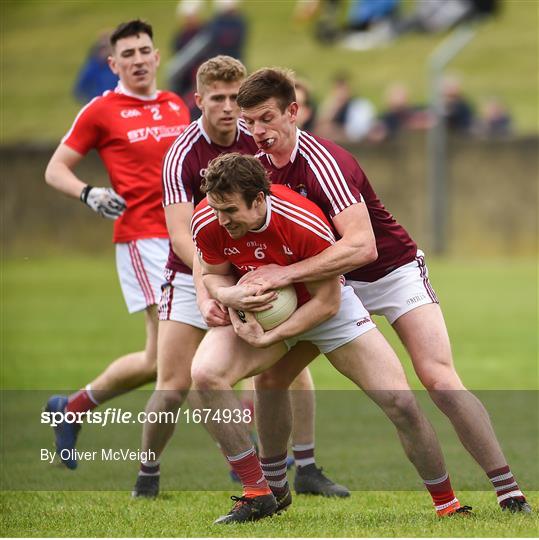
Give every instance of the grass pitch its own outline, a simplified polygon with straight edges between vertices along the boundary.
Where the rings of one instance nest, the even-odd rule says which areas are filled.
[[[223,528],[211,525],[214,518],[230,509],[233,484],[228,489],[224,464],[206,464],[209,476],[221,478],[220,491],[167,491],[167,479],[177,474],[188,484],[200,480],[201,470],[180,454],[186,446],[180,429],[163,461],[163,496],[157,501],[131,501],[126,485],[119,491],[92,491],[54,491],[54,477],[84,477],[83,467],[73,473],[57,465],[38,464],[16,470],[21,485],[42,474],[46,491],[3,491],[0,498],[2,507],[1,532],[3,536],[183,536],[292,537],[423,536],[442,537],[483,536],[534,537],[539,533],[538,517],[502,514],[480,470],[472,465],[470,476],[483,482],[477,491],[460,491],[471,484],[457,471],[469,458],[460,446],[445,452],[461,501],[474,507],[475,517],[439,520],[434,514],[427,492],[420,490],[355,491],[348,500],[323,500],[311,497],[295,497],[293,507],[284,515],[253,524]],[[126,315],[111,258],[86,258],[78,256],[68,258],[11,260],[4,263],[2,281],[2,389],[51,391],[81,387],[116,356],[143,347],[143,317]],[[443,305],[460,374],[467,385],[474,390],[537,390],[537,281],[535,261],[483,261],[430,261],[431,278]],[[502,438],[508,454],[522,457],[511,461],[534,509],[539,507],[538,479],[533,449],[537,450],[536,436],[530,427],[531,441],[523,454],[521,445]],[[338,481],[348,466],[352,475],[367,476],[376,471],[361,458],[333,461],[323,438],[325,426],[320,426],[319,460]],[[347,389],[351,386],[320,357],[312,366],[317,389]],[[3,458],[2,479],[5,488],[11,466],[4,453],[20,434],[3,424],[1,441]],[[389,329],[380,325],[404,361],[412,386],[420,388],[405,355]],[[373,432],[365,425],[357,454],[372,446]],[[525,427],[531,411],[514,410],[515,425]],[[20,456],[31,442],[22,440]],[[216,483],[208,482],[207,489],[215,489]],[[208,452],[215,455],[208,438]],[[88,434],[81,444],[90,444]]]

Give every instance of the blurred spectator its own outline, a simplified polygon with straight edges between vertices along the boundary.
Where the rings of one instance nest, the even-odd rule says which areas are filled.
[[[342,41],[342,45],[348,48],[356,50],[366,50],[387,44],[402,34],[412,31],[430,33],[445,31],[467,20],[478,19],[496,13],[498,5],[498,0],[416,0],[415,8],[407,17],[399,18],[397,6],[388,11],[385,17],[373,18],[371,24],[357,28],[362,31],[349,33]],[[387,0],[373,0],[374,6],[379,9]]]
[[[367,99],[355,97],[352,92],[347,74],[338,74],[333,81],[333,86],[327,98],[321,108],[320,116],[316,126],[316,134],[338,142],[359,141],[366,137],[374,124],[376,113],[374,105]]]
[[[247,33],[247,22],[244,16],[239,9],[240,0],[214,0],[215,9],[217,13],[208,26],[211,36],[211,46],[213,50],[208,54],[208,58],[218,55],[227,55],[244,62],[244,49]]]
[[[349,10],[347,28],[350,31],[364,31],[369,30],[372,26],[391,19],[396,15],[399,6],[400,0],[351,0]]]
[[[401,132],[407,130],[424,130],[429,128],[433,122],[432,117],[426,106],[414,105],[410,104],[408,89],[403,83],[395,83],[386,90],[385,96],[386,108],[380,115],[378,120],[370,132],[369,137],[372,141],[377,142],[397,136]]]
[[[497,97],[492,97],[483,103],[480,109],[480,117],[476,125],[474,130],[477,135],[484,138],[495,139],[501,139],[510,137],[513,133],[512,120],[510,113],[504,104]]]
[[[199,0],[184,0],[179,3],[177,10],[185,20],[187,12],[192,20],[196,15],[198,28],[193,27],[186,37],[188,37],[176,52],[168,65],[169,83],[170,88],[180,95],[189,106],[194,120],[200,116],[200,112],[195,104],[193,95],[196,89],[196,71],[203,62],[212,57],[221,54],[231,56],[243,61],[245,43],[247,32],[247,21],[239,9],[239,0],[214,0],[215,16],[203,27],[198,15],[203,3]]]
[[[115,89],[119,79],[110,69],[108,63],[108,58],[110,54],[110,32],[103,32],[90,50],[86,60],[79,72],[74,88],[74,94],[77,100],[85,104],[95,97],[103,94],[107,90]]]
[[[453,76],[445,78],[442,83],[443,112],[448,130],[451,132],[463,134],[471,132],[474,121],[474,114],[472,106],[464,95],[462,91],[460,80]]]
[[[312,131],[315,125],[316,117],[316,106],[313,99],[310,85],[304,80],[300,79],[296,79],[295,83],[296,101],[299,107],[297,117],[297,125],[301,130]]]
[[[174,54],[181,53],[194,38],[202,33],[205,27],[201,14],[203,6],[202,0],[184,0],[177,3],[176,14],[179,26],[178,30],[173,38],[172,49]],[[185,69],[170,79],[169,86],[171,90],[182,98],[190,110],[192,119],[196,119],[200,116],[200,112],[195,102],[194,93],[196,86],[196,73],[199,66],[204,60],[200,58],[194,58],[193,61],[186,65]]]

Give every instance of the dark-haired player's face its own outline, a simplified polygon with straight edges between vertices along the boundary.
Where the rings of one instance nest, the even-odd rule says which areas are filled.
[[[160,59],[158,50],[154,48],[151,38],[146,33],[142,33],[135,36],[131,36],[117,40],[109,60],[109,65],[112,71],[119,76],[122,83],[127,90],[133,93],[143,95],[150,95],[154,93],[156,89],[156,74]]]
[[[265,223],[266,212],[265,197],[261,191],[255,199],[249,208],[241,193],[232,193],[224,194],[223,197],[215,197],[209,192],[207,196],[208,204],[213,210],[219,221],[219,224],[226,229],[229,235],[234,239],[238,239],[242,237],[251,230],[255,230],[261,227]]]
[[[295,141],[295,136],[297,112],[298,108],[295,102],[290,105],[282,112],[275,98],[270,98],[261,104],[251,108],[241,110],[242,116],[246,123],[247,127],[253,136],[256,143],[260,149],[269,154],[276,154],[283,153],[293,148]]]
[[[210,138],[214,133],[222,135],[236,130],[236,123],[240,113],[236,100],[241,81],[235,82],[230,82],[216,81],[203,87],[200,93],[195,94],[197,106],[201,109],[203,117],[206,121],[207,128],[210,132]]]

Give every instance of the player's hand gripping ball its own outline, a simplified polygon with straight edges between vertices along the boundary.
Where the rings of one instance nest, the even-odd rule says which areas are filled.
[[[272,307],[264,311],[252,313],[263,329],[266,331],[270,330],[281,324],[288,319],[297,308],[297,297],[294,285],[290,285],[283,288],[277,289],[278,295],[277,299],[272,302]],[[241,320],[245,322],[245,314],[238,310],[238,315]]]

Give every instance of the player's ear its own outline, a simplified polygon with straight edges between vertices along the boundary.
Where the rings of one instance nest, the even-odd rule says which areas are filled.
[[[159,49],[155,49],[154,54],[155,52],[156,66],[157,68],[160,64],[160,53]]]
[[[113,55],[109,55],[107,59],[108,64],[111,70],[114,74],[119,75],[119,72],[116,65],[116,61]]]
[[[196,106],[201,110],[202,110],[202,95],[197,92],[194,93],[194,94]]]
[[[287,113],[290,119],[295,121],[297,119],[297,115],[299,107],[297,103],[296,102],[292,102],[288,107],[287,109]]]
[[[260,191],[256,196],[254,203],[256,207],[260,206],[265,200],[265,196],[264,192]]]

